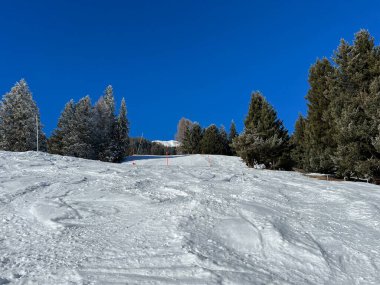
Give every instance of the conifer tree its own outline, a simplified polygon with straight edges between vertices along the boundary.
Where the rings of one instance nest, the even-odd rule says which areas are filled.
[[[289,137],[281,121],[277,118],[277,114],[271,105],[269,104],[261,93],[257,92],[252,94],[248,115],[245,120],[245,129],[242,135],[234,139],[233,145],[240,157],[245,161],[248,166],[253,166],[256,164],[264,164],[268,167],[274,169],[290,167],[289,146]]]
[[[201,143],[203,136],[203,130],[201,126],[197,123],[193,123],[189,128],[189,153],[196,154],[200,154],[201,152]]]
[[[205,129],[203,137],[201,143],[201,149],[203,154],[221,154],[223,150],[223,147],[219,130],[216,126],[216,125],[213,124],[211,125]]]
[[[330,109],[333,98],[333,93],[332,93],[335,75],[335,69],[328,60],[325,58],[318,61],[310,68],[309,75],[309,80],[310,88],[306,97],[308,101],[308,106],[307,123],[301,118],[304,129],[303,145],[304,151],[303,165],[306,170],[325,173],[332,173],[334,170],[334,164],[332,158],[333,154],[336,149],[336,144],[334,139],[335,127],[331,114]],[[300,146],[298,144],[298,152]]]
[[[236,156],[237,154],[235,149],[233,145],[233,141],[237,136],[238,138],[238,132],[237,134],[236,126],[233,120],[231,122],[229,135],[228,137],[229,145],[231,153],[231,155]]]
[[[306,121],[304,117],[300,114],[295,124],[295,127],[293,135],[291,137],[290,142],[292,146],[291,155],[292,160],[295,162],[295,166],[298,168],[302,169],[306,169],[307,167],[305,160],[306,158],[305,150],[307,146],[305,144],[305,131]]]
[[[83,98],[75,105],[74,110],[73,121],[74,123],[68,133],[64,135],[63,140],[63,151],[64,155],[66,155],[90,159],[97,159],[97,155],[96,148],[94,142],[94,127],[93,112],[90,98],[91,97],[87,96]]]
[[[360,177],[369,178],[380,175],[379,166],[379,154],[372,143],[378,133],[377,127],[372,123],[373,113],[379,114],[374,109],[379,107],[375,93],[371,88],[373,82],[377,79],[380,74],[379,63],[379,49],[375,47],[374,40],[366,30],[361,30],[355,36],[354,45],[350,45],[342,41],[334,58],[337,68],[337,82],[336,86],[337,96],[330,110],[334,116],[336,127],[336,135],[337,149],[334,156],[334,161],[336,165],[338,175],[348,177]],[[374,102],[376,107],[373,106]]]
[[[129,131],[129,125],[127,117],[127,110],[125,100],[126,99],[122,98],[121,104],[119,112],[117,119],[116,130],[116,135],[114,140],[113,143],[115,145],[114,150],[112,158],[108,161],[118,162],[122,161],[127,153],[128,153],[129,143],[129,139],[128,135]]]
[[[76,124],[74,116],[75,110],[75,104],[73,100],[70,100],[65,106],[64,110],[62,112],[58,122],[57,128],[53,132],[51,136],[48,141],[48,149],[49,153],[55,154],[66,155],[66,151],[68,147],[68,141],[66,138],[74,128]]]
[[[228,135],[226,131],[224,126],[222,125],[219,130],[220,142],[222,146],[221,152],[218,154],[225,155],[231,155],[231,149],[229,145],[229,140]]]
[[[186,154],[192,154],[191,136],[191,133],[190,126],[187,126],[184,131],[180,148],[181,153]],[[177,138],[178,140],[178,137]]]
[[[22,151],[37,150],[37,123],[38,121],[39,144],[39,150],[46,150],[46,138],[43,132],[38,108],[33,98],[26,81],[22,79],[14,85],[10,92],[4,95],[0,107],[0,149],[10,151]]]
[[[109,85],[104,92],[104,94],[98,101],[95,106],[95,117],[94,119],[96,123],[96,134],[95,138],[96,146],[96,151],[98,154],[98,158],[103,161],[110,161],[110,154],[113,150],[110,149],[115,147],[115,143],[111,141],[115,139],[116,126],[115,128],[116,121],[115,114],[115,105],[113,93],[113,89],[111,85]]]

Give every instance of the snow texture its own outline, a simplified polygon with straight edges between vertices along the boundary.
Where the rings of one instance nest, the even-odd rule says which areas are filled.
[[[165,165],[167,157],[143,156],[133,157],[120,165],[33,152],[19,153],[0,152],[0,284],[380,284],[380,187],[365,183],[323,181],[306,177],[298,173],[249,169],[236,157],[194,155],[169,157],[169,166]]]

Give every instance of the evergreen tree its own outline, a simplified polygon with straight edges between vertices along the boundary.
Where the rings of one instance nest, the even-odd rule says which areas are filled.
[[[223,150],[223,145],[222,145],[220,133],[216,125],[212,124],[212,125],[205,129],[203,137],[201,141],[201,149],[203,154],[221,154]]]
[[[231,153],[231,155],[236,155],[236,152],[233,146],[233,141],[238,135],[236,128],[236,126],[233,120],[231,122],[229,135],[228,137],[228,141]]]
[[[109,161],[118,162],[122,161],[127,153],[128,153],[129,143],[129,139],[128,135],[129,131],[129,125],[127,117],[127,110],[125,100],[126,99],[122,98],[119,114],[117,118],[117,122],[115,130],[116,130],[116,135],[113,142],[114,148],[113,156],[109,159]]]
[[[379,153],[374,146],[373,142],[378,134],[378,127],[373,122],[373,118],[378,116],[377,110],[379,107],[376,92],[371,87],[375,89],[375,82],[380,74],[379,63],[379,49],[375,47],[374,40],[367,31],[361,30],[355,36],[354,44],[350,46],[347,42],[342,41],[334,58],[337,68],[337,77],[336,90],[338,95],[335,99],[334,103],[331,107],[331,111],[334,116],[336,127],[336,135],[337,149],[334,156],[334,163],[336,164],[338,176],[371,178],[380,175],[379,166]]]
[[[305,131],[306,121],[304,117],[300,114],[295,124],[295,129],[293,134],[291,137],[290,141],[292,146],[291,157],[294,162],[296,167],[302,169],[306,169],[307,167],[305,160],[306,159],[305,148],[306,148],[305,143]]]
[[[222,125],[219,130],[220,140],[220,142],[222,146],[221,152],[218,154],[225,155],[231,155],[231,149],[229,145],[229,138],[224,126]]]
[[[66,155],[90,159],[97,159],[96,145],[94,143],[94,119],[93,112],[91,104],[90,97],[86,96],[77,103],[74,108],[73,121],[74,123],[69,131],[64,136],[62,141],[63,147],[63,154]]]
[[[49,153],[55,154],[66,155],[66,150],[69,145],[65,145],[68,141],[64,138],[69,135],[71,131],[74,127],[76,123],[74,120],[75,104],[73,100],[70,100],[66,105],[59,119],[57,128],[53,132],[51,136],[48,141],[48,149]]]
[[[252,94],[248,115],[245,120],[245,129],[242,135],[234,139],[233,145],[240,157],[245,161],[248,166],[253,166],[256,164],[264,164],[268,167],[274,169],[290,167],[289,146],[289,137],[281,121],[277,118],[277,114],[273,108],[259,92],[256,92]]]
[[[95,106],[95,110],[96,132],[95,140],[96,144],[96,151],[98,154],[98,158],[103,161],[112,161],[112,155],[111,153],[115,151],[116,143],[112,141],[115,140],[116,133],[116,120],[114,112],[115,112],[115,105],[112,86],[108,85],[106,89],[103,96],[98,101]]]
[[[191,134],[190,126],[187,126],[185,129],[182,140],[180,148],[180,152],[184,154],[192,154]]]
[[[201,143],[203,136],[203,130],[201,126],[197,123],[193,123],[189,128],[189,133],[185,135],[185,138],[188,134],[189,136],[189,150],[188,148],[189,153],[194,154],[200,154],[201,152]]]
[[[46,150],[46,138],[43,132],[38,108],[33,98],[26,81],[23,79],[16,83],[9,93],[5,94],[0,106],[0,149],[10,151],[22,151],[37,150],[37,123],[38,121],[39,144],[39,150]]]
[[[301,121],[304,125],[304,135],[303,139],[304,157],[302,165],[306,170],[325,173],[332,173],[334,170],[334,164],[332,158],[333,154],[336,149],[336,144],[334,139],[335,127],[330,111],[332,96],[332,90],[334,82],[335,70],[328,60],[325,58],[318,61],[310,68],[309,79],[310,88],[306,97],[308,101],[308,107],[307,122]]]

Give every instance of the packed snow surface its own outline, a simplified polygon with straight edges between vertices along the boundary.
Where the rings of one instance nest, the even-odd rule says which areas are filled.
[[[236,157],[198,155],[169,157],[134,157],[119,165],[32,152],[24,153],[0,152],[0,284],[380,284],[380,187],[364,183],[323,181],[305,177],[298,173],[249,169]]]
[[[155,140],[152,142],[158,143],[165,146],[170,147],[178,147],[180,144],[181,143],[175,140],[163,141],[159,140]]]

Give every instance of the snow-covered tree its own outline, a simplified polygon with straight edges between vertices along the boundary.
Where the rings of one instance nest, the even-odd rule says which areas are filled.
[[[33,98],[26,81],[22,79],[14,85],[10,92],[4,95],[0,107],[0,149],[11,151],[22,151],[37,150],[37,126],[38,124],[39,142],[39,150],[46,150],[46,137],[42,130],[42,125],[40,121],[40,116],[38,108]]]
[[[115,105],[112,86],[109,85],[104,92],[104,94],[98,101],[95,106],[94,111],[95,131],[96,135],[94,136],[96,147],[96,151],[98,154],[98,158],[103,161],[110,161],[109,155],[112,150],[110,149],[114,147],[112,140],[114,140],[116,119],[114,114],[115,110]]]
[[[127,117],[127,110],[125,100],[123,97],[121,104],[120,110],[117,118],[114,122],[110,136],[110,142],[103,154],[102,160],[106,161],[113,162],[118,162],[122,161],[128,152],[129,143],[129,139],[128,135],[129,129]]]
[[[48,141],[48,149],[49,153],[64,155],[68,154],[67,151],[70,141],[67,139],[70,135],[71,131],[75,129],[76,124],[74,115],[75,113],[75,104],[73,100],[70,100],[65,106],[65,107],[61,114],[59,119],[57,128],[53,132],[51,136]]]
[[[66,155],[90,159],[97,159],[97,154],[96,149],[94,143],[94,116],[90,98],[91,97],[87,96],[79,100],[79,102],[75,105],[73,117],[73,124],[70,129],[69,132],[64,134],[63,139],[63,154]]]

